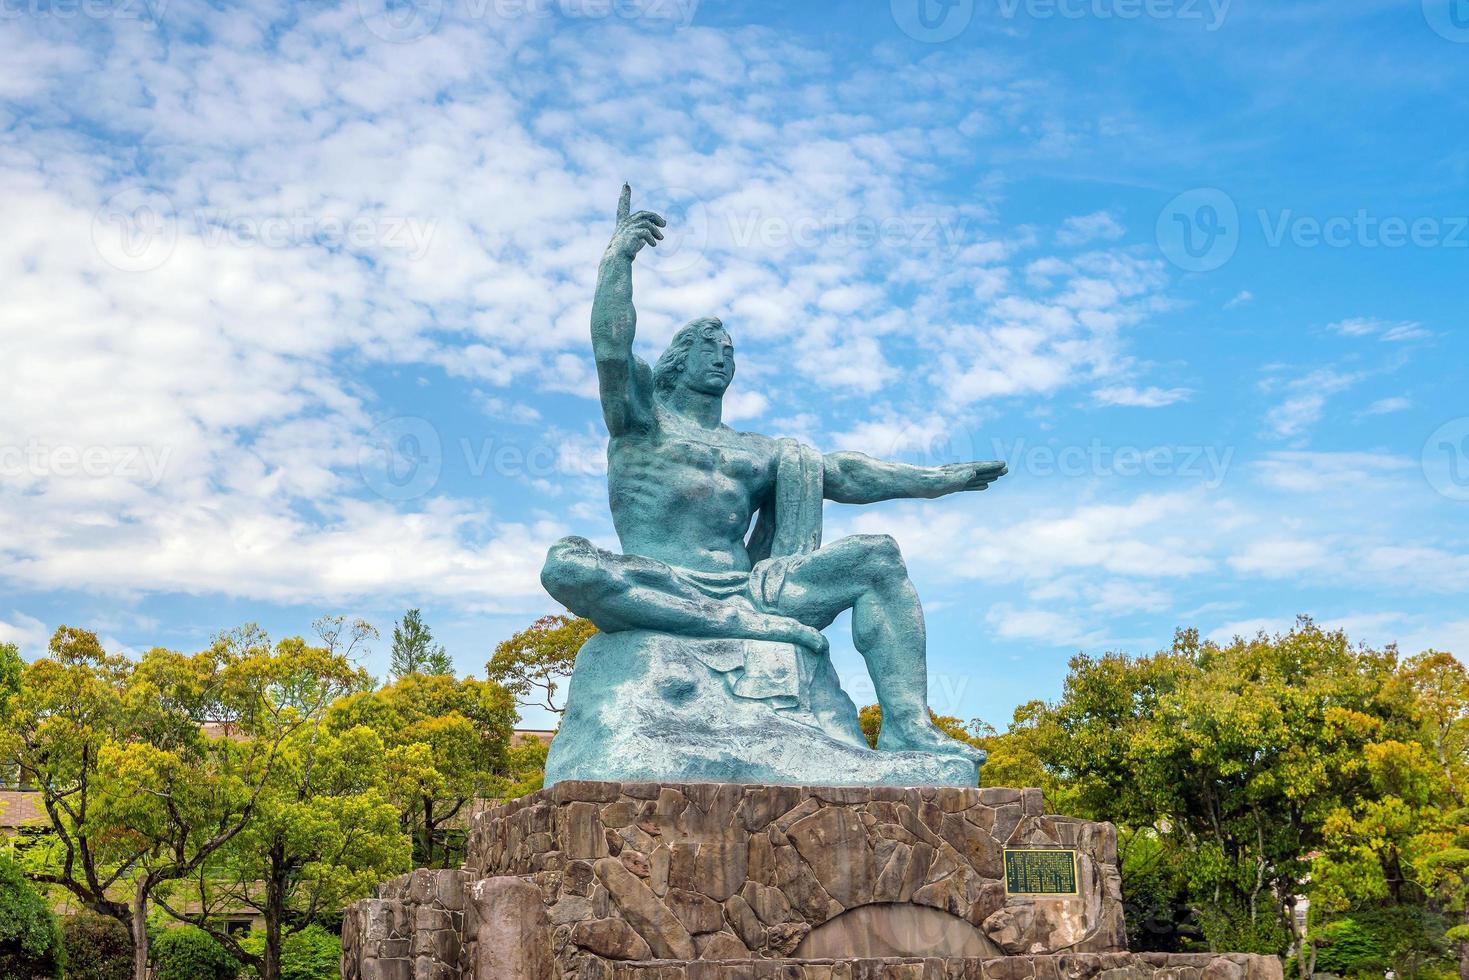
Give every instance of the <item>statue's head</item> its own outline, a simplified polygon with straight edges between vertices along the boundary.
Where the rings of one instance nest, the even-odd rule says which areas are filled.
[[[665,394],[680,386],[705,394],[722,396],[732,381],[735,370],[733,343],[719,318],[711,317],[693,321],[678,331],[654,368],[655,390]]]

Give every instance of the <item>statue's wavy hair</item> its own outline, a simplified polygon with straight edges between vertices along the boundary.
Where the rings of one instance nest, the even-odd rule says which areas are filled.
[[[655,366],[653,373],[655,390],[659,392],[667,392],[675,387],[678,375],[684,369],[689,351],[695,342],[709,336],[712,330],[724,330],[722,321],[717,317],[708,317],[692,321],[677,332]]]

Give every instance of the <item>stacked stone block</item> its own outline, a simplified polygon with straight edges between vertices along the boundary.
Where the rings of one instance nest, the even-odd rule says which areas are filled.
[[[536,883],[545,897],[558,962],[569,971],[585,953],[610,960],[733,960],[784,958],[843,946],[844,926],[833,924],[851,910],[880,906],[850,933],[877,934],[881,953],[911,953],[913,938],[964,955],[1125,949],[1114,829],[1110,825],[1045,815],[1039,791],[977,788],[805,787],[681,784],[562,782],[553,788],[481,813],[471,836],[468,867],[474,876],[517,875]],[[1038,900],[1005,894],[1002,855],[1006,847],[1071,847],[1078,850],[1079,895]],[[906,905],[944,913],[926,918],[899,909]]]
[[[551,789],[487,809],[475,818],[464,870],[418,872],[396,879],[350,910],[344,929],[344,980],[790,980],[1280,980],[1280,963],[1271,957],[1127,954],[1114,830],[1110,825],[1044,814],[1040,791],[984,788],[813,787],[688,784],[561,782]],[[1006,848],[1061,848],[1077,853],[1076,896],[1008,895],[1003,881]]]

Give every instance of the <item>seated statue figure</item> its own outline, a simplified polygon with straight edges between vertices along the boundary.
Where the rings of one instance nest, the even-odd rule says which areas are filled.
[[[641,249],[661,241],[666,220],[650,211],[631,212],[629,187],[623,186],[614,235],[601,261],[590,326],[603,411],[610,435],[608,483],[612,516],[623,554],[602,550],[583,538],[567,537],[552,547],[541,578],[550,595],[603,631],[581,649],[570,685],[567,712],[548,759],[547,784],[566,779],[823,783],[974,783],[983,753],[950,738],[933,724],[928,707],[925,626],[921,605],[895,541],[887,535],[859,535],[820,545],[821,500],[854,504],[982,490],[1007,472],[1001,461],[927,467],[880,461],[852,451],[824,454],[790,440],[738,431],[721,422],[722,401],[736,370],[731,337],[718,318],[698,319],[679,330],[654,368],[635,356],[631,266]],[[822,630],[851,609],[852,639],[870,674],[883,713],[877,752],[864,742],[852,702],[840,691]]]

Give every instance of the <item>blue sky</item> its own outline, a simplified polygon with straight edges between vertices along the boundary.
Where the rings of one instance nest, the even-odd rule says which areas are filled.
[[[671,221],[669,246],[638,260],[641,353],[651,358],[688,318],[721,315],[739,347],[731,424],[919,463],[1005,457],[1013,474],[984,494],[827,512],[828,535],[886,531],[898,537],[929,612],[932,701],[939,711],[1003,724],[1021,701],[1055,696],[1074,652],[1153,652],[1184,625],[1221,639],[1314,616],[1374,645],[1469,650],[1469,416],[1465,288],[1469,272],[1469,9],[1464,0],[1317,3],[1234,0],[904,0],[799,5],[678,0],[445,0],[206,5],[154,0],[11,1],[0,8],[0,282],[0,635],[35,655],[59,623],[92,626],[115,648],[200,647],[214,631],[252,620],[286,636],[325,612],[364,616],[382,629],[418,605],[464,671],[479,671],[496,641],[553,607],[536,580],[546,545],[571,532],[613,545],[602,480],[604,447],[586,335],[593,278],[622,182]],[[841,620],[832,631],[838,667],[859,702],[869,691]],[[384,669],[386,639],[366,661]]]

